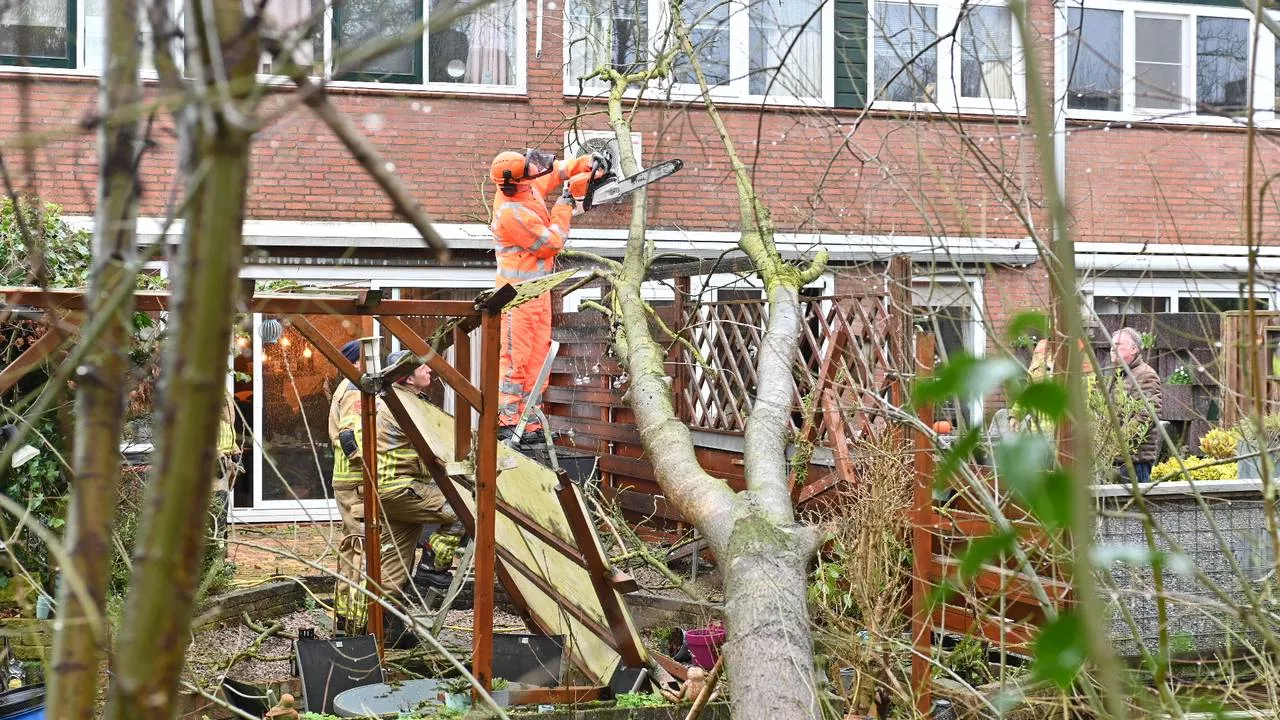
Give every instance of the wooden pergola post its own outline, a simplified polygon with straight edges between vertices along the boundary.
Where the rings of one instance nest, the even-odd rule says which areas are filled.
[[[928,577],[930,565],[933,559],[933,540],[930,529],[933,512],[932,488],[934,471],[934,452],[931,440],[927,433],[918,428],[913,432],[914,448],[914,477],[911,540],[913,569],[911,582],[912,644],[911,683],[918,713],[927,718],[931,711],[932,699],[929,684],[931,673],[932,645],[931,610],[928,605],[929,585]],[[916,381],[931,375],[934,367],[935,339],[931,334],[920,334],[916,339]],[[931,405],[924,405],[918,409],[919,421],[926,427],[932,427],[933,411]]]
[[[501,317],[500,308],[486,310],[481,317],[481,340],[480,387],[487,391],[482,393],[475,459],[475,543],[474,618],[472,672],[478,682],[487,691],[492,687],[492,653],[495,569],[497,552],[495,538],[497,495],[497,438],[499,367]]]
[[[364,473],[363,495],[365,567],[370,589],[377,600],[382,598],[379,511],[377,489],[377,448],[376,395],[361,383],[361,448]],[[377,601],[369,604],[367,616],[367,629],[375,638],[381,656],[385,652],[383,630],[383,607]],[[360,342],[361,348],[361,373],[366,375],[377,370],[374,338],[362,338]]]

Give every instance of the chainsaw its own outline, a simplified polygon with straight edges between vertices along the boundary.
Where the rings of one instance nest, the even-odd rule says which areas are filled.
[[[583,212],[594,206],[615,201],[641,188],[675,173],[683,167],[683,161],[679,159],[668,160],[640,171],[628,177],[620,177],[617,171],[620,167],[620,163],[616,140],[610,140],[600,151],[606,158],[607,167],[602,167],[598,161],[593,161],[589,180],[580,195],[576,182],[570,182],[570,192],[578,201]]]

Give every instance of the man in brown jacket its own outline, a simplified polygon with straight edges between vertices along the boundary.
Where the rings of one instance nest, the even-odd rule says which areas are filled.
[[[1131,397],[1143,401],[1140,415],[1151,424],[1145,438],[1134,453],[1133,461],[1137,482],[1144,483],[1150,482],[1151,471],[1157,457],[1160,443],[1159,416],[1162,409],[1162,382],[1156,371],[1141,358],[1141,335],[1131,327],[1123,327],[1112,335],[1111,359],[1122,374],[1125,392]]]

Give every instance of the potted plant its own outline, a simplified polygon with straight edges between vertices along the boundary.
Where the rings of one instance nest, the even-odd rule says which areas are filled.
[[[1163,396],[1161,419],[1172,420],[1192,420],[1198,417],[1194,405],[1194,379],[1190,371],[1184,366],[1179,366],[1165,381],[1162,392]]]
[[[1021,364],[1026,365],[1030,363],[1034,349],[1039,340],[1035,335],[1024,335],[1017,336],[1010,344],[1014,352],[1015,357]]]

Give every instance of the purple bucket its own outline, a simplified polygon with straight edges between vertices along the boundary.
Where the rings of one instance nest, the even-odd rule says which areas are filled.
[[[684,632],[684,641],[693,657],[695,664],[704,669],[712,669],[719,655],[718,647],[724,642],[726,635],[723,626],[716,625],[703,628],[691,629]]]

